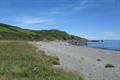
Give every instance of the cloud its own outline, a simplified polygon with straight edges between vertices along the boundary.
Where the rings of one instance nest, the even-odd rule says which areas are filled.
[[[110,31],[104,31],[106,32],[102,32],[98,33],[100,32],[96,33],[92,33],[81,35],[84,37],[91,40],[119,40],[120,38],[120,34],[119,36],[120,32]]]
[[[84,33],[85,34],[82,33],[81,35],[77,35],[83,37],[90,40],[96,40],[101,38],[96,35],[92,33],[87,34],[89,33],[86,34]]]
[[[61,12],[59,11],[51,11],[50,14],[61,14]]]
[[[97,37],[93,36],[82,36],[85,37],[85,38],[90,40],[94,40],[99,39]]]
[[[120,33],[118,32],[111,32],[113,31],[109,32],[111,31],[107,31],[102,33],[104,39],[119,39],[120,35],[119,36]]]
[[[49,22],[51,20],[43,19],[29,19],[21,21],[24,23],[31,24],[42,23]]]
[[[52,19],[46,19],[48,18],[44,19],[46,18],[41,18],[29,17],[16,17],[14,18],[10,18],[10,20],[12,20],[14,22],[26,24],[32,24],[45,23],[52,22],[54,20]]]
[[[63,6],[62,7],[58,7],[54,9],[49,13],[53,14],[63,14],[68,13],[66,14],[70,13],[68,14],[73,13],[75,13],[79,11],[84,10],[89,8],[95,4],[96,0],[77,0],[75,1],[71,4],[72,3],[66,4]]]
[[[103,32],[103,35],[108,36],[120,36],[120,35],[117,34],[120,34],[120,33],[116,32]]]
[[[78,0],[77,2],[76,0],[76,4],[75,2],[72,7],[73,9],[77,7],[78,8],[82,8],[87,7],[88,9],[88,6],[93,5],[95,5],[93,4],[97,1],[95,0]]]
[[[62,6],[54,8],[51,12],[51,14],[66,14],[79,13],[77,12],[81,11],[93,8],[94,7],[100,6],[104,5],[105,2],[109,2],[113,3],[113,1],[116,2],[116,0],[75,0],[74,2],[70,3],[68,1],[68,4],[66,4],[61,7]]]
[[[114,32],[103,32],[104,35],[109,36],[113,36],[117,34]]]

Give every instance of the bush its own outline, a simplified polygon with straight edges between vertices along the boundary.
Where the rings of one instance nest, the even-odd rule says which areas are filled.
[[[106,63],[105,68],[114,68],[115,66],[111,64],[107,64]]]

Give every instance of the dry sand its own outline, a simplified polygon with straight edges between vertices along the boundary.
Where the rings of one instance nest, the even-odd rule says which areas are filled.
[[[83,75],[84,75],[85,79],[86,80],[120,80],[120,52],[114,51],[104,50],[100,49],[86,48],[71,45],[65,42],[57,41],[53,41],[55,42],[33,42],[34,45],[40,50],[44,50],[47,54],[48,55],[56,56],[59,57],[60,61],[60,65],[56,67],[59,67],[65,69],[63,70],[74,71],[72,72],[76,71]],[[114,68],[105,68],[106,63],[107,64],[111,64],[115,66]],[[99,59],[100,61],[97,60]]]

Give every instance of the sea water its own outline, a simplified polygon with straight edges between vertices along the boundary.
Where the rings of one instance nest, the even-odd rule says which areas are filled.
[[[104,40],[103,42],[99,41],[101,42],[88,42],[87,47],[96,48],[107,49],[111,50],[115,50],[120,51],[120,40]]]

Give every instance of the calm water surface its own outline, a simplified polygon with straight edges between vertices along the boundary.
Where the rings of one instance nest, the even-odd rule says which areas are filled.
[[[120,40],[104,40],[104,42],[88,42],[88,43],[87,47],[96,48],[107,49],[111,50],[115,50],[120,51]]]

